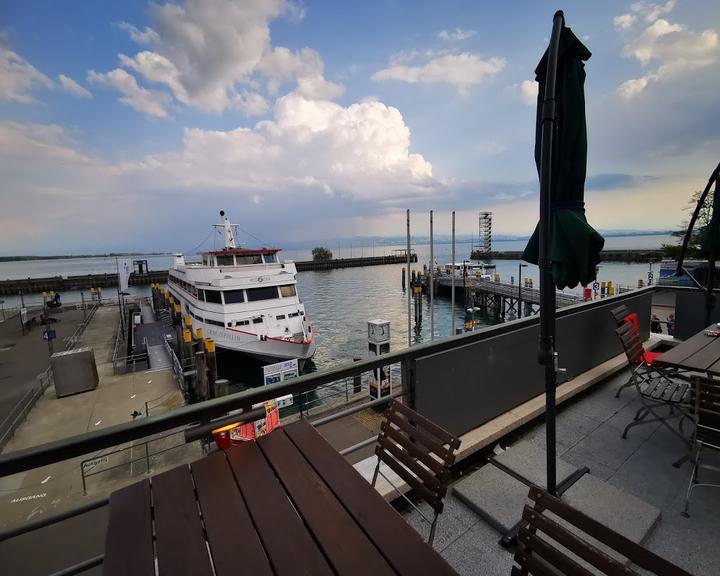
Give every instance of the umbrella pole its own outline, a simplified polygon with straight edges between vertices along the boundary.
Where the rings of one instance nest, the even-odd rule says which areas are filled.
[[[552,208],[551,185],[551,174],[553,138],[556,122],[555,94],[559,39],[564,22],[563,11],[556,11],[553,20],[553,27],[548,52],[547,75],[541,113],[542,122],[541,135],[539,243],[540,295],[540,320],[539,363],[544,366],[545,378],[546,406],[547,476],[547,489],[551,494],[556,495],[556,429],[555,425],[557,368],[556,353],[554,348],[556,313],[556,295],[552,273],[552,264],[549,258],[549,244]]]
[[[714,284],[715,266],[717,256],[715,242],[711,242],[708,258],[708,268],[706,280],[706,326],[711,324],[712,311],[715,307]],[[720,214],[720,180],[716,176],[715,184],[715,188],[713,200],[713,215]],[[720,225],[720,222],[716,222],[713,217],[710,224],[712,226]]]
[[[681,276],[684,271],[683,265],[684,257],[692,235],[693,228],[708,194],[713,183],[720,179],[720,162],[711,174],[706,186],[701,195],[694,211],[692,215],[685,234],[678,259],[676,274],[677,276]]]

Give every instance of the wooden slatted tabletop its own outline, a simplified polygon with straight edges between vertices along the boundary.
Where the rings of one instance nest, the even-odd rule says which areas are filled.
[[[720,337],[706,335],[703,330],[655,359],[652,363],[657,366],[720,375]],[[718,325],[714,324],[707,328],[715,331],[719,330]]]
[[[105,576],[142,576],[165,575],[219,576],[243,574],[264,575],[379,575],[455,574],[454,570],[426,542],[306,421],[301,420],[259,439],[201,459],[124,488],[111,495],[104,567]]]

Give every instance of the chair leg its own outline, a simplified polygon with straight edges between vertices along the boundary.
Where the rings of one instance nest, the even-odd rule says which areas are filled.
[[[701,446],[696,449],[693,459],[693,468],[688,485],[688,489],[687,489],[683,513],[681,514],[685,517],[689,517],[689,503],[691,495],[693,489],[697,484],[697,480],[699,464],[699,461]]]
[[[380,464],[380,458],[378,457],[377,465],[376,465],[373,476],[371,484],[372,487],[375,487],[376,482],[378,475]]]
[[[435,512],[435,516],[431,525],[428,542],[432,548],[439,514]]]

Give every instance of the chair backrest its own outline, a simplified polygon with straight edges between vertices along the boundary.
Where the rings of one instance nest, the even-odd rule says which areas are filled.
[[[416,494],[424,499],[438,514],[442,512],[451,467],[455,460],[455,452],[461,443],[459,439],[416,412],[394,399],[390,404],[381,427],[375,452],[379,459],[387,465],[411,487]]]
[[[629,362],[632,367],[642,364],[643,360],[643,354],[644,350],[642,344],[639,331],[632,322],[624,322],[615,330],[620,340]]]
[[[617,326],[619,326],[625,322],[625,318],[630,314],[630,312],[626,305],[623,304],[615,308],[610,311],[615,321]]]
[[[700,376],[694,376],[690,378],[692,382],[691,393],[691,402],[694,407],[696,422],[695,437],[696,441],[720,450],[720,381]]]
[[[638,575],[637,571],[627,565],[633,564],[652,574],[666,576],[691,576],[689,573],[607,527],[536,486],[531,486],[528,497],[534,502],[534,507],[526,504],[523,511],[523,522],[518,537],[518,547],[515,554],[515,562],[519,565],[512,568],[512,576],[527,575],[573,575],[590,576],[599,572],[608,575]],[[598,541],[604,545],[605,551],[598,549]],[[608,555],[607,547],[613,552],[613,556]]]

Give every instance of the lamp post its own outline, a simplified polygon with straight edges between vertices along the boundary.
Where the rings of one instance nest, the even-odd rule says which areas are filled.
[[[527,267],[527,264],[519,263],[518,274],[518,299],[517,303],[518,311],[518,318],[522,317],[521,299],[522,283],[522,268]]]

